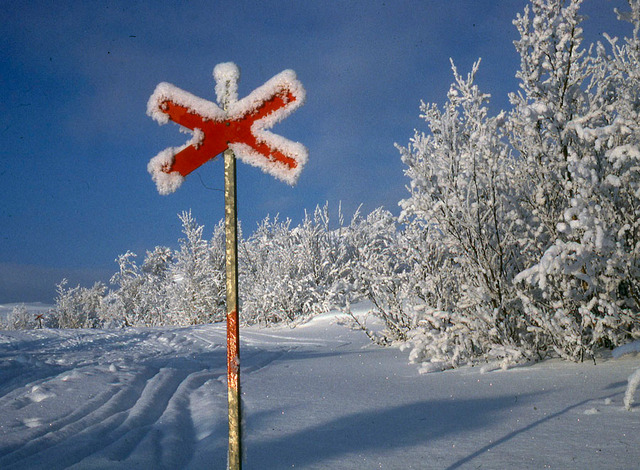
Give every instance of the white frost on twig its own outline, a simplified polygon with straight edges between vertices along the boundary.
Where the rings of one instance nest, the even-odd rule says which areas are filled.
[[[182,147],[170,147],[163,150],[150,160],[147,167],[148,172],[151,174],[153,180],[156,184],[158,192],[162,195],[167,195],[176,191],[181,185],[185,178],[179,172],[175,171],[168,173],[164,171],[173,164],[175,155],[187,146]]]

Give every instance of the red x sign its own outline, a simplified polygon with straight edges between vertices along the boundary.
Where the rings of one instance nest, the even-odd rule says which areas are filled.
[[[193,138],[181,147],[165,149],[150,161],[148,168],[161,194],[169,194],[179,187],[184,177],[206,162],[229,148],[241,159],[290,184],[294,185],[307,159],[306,147],[267,131],[304,103],[305,92],[293,71],[289,70],[280,73],[238,102],[236,93],[239,74],[235,63],[218,64],[214,70],[216,81],[216,91],[219,105],[195,96],[168,83],[160,83],[149,100],[147,113],[161,124],[171,121],[193,131]]]

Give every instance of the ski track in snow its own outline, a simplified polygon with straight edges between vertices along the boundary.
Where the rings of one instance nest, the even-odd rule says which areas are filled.
[[[309,468],[541,468],[547,464],[554,468],[629,468],[640,460],[640,440],[637,432],[638,406],[629,413],[621,406],[627,377],[638,366],[637,359],[616,359],[601,367],[556,361],[504,371],[481,373],[478,367],[421,376],[402,351],[374,347],[361,332],[339,326],[333,313],[294,328],[241,328],[241,379],[245,422],[245,467],[250,469]],[[0,332],[0,469],[178,469],[225,468],[227,443],[226,336],[225,324],[190,327],[110,330],[41,330]]]
[[[136,465],[152,468],[180,468],[192,458],[197,441],[212,434],[226,432],[226,422],[207,422],[191,408],[198,408],[209,396],[210,406],[218,407],[218,417],[226,418],[226,332],[223,324],[181,329],[145,329],[93,331],[87,330],[25,331],[0,333],[0,410],[4,410],[0,423],[0,469],[111,468],[131,468]],[[254,332],[248,334],[242,349],[242,374],[250,374],[267,366],[301,343],[292,338],[277,338],[272,335]],[[282,339],[280,347],[265,352],[249,345]],[[108,384],[107,389],[76,388],[73,383],[88,384],[91,376],[98,378],[97,383]],[[47,416],[46,400],[56,400],[59,405],[52,416]],[[313,340],[312,344],[321,345],[323,341]],[[20,439],[11,438],[19,431]],[[251,341],[253,335],[263,340]],[[35,417],[23,418],[31,412]]]

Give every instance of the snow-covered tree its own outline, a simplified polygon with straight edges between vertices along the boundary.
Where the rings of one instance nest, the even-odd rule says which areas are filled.
[[[216,226],[211,241],[202,238],[204,226],[198,225],[190,212],[183,212],[180,216],[183,226],[183,231],[185,238],[180,241],[180,250],[175,253],[175,262],[171,267],[172,285],[170,295],[170,308],[173,324],[194,324],[209,323],[223,320],[225,316],[225,267],[224,228],[221,222]]]
[[[514,277],[521,269],[518,243],[519,221],[517,208],[514,203],[517,188],[514,184],[515,160],[505,140],[505,114],[489,117],[486,105],[490,96],[480,92],[473,80],[480,64],[476,63],[468,76],[464,79],[453,66],[455,81],[448,94],[448,101],[442,110],[435,105],[421,105],[422,115],[429,128],[429,133],[417,132],[407,148],[399,147],[411,181],[409,198],[401,202],[401,220],[422,228],[432,247],[437,244],[439,253],[447,253],[454,259],[426,256],[424,262],[437,262],[447,265],[448,276],[429,277],[434,289],[453,297],[451,309],[445,313],[436,304],[421,306],[417,320],[429,329],[436,325],[445,343],[455,342],[457,351],[448,353],[454,365],[461,359],[489,353],[505,347],[516,350],[524,346],[529,335],[524,334],[522,310],[511,284]],[[432,268],[421,268],[418,261],[417,271],[434,273]]]
[[[520,75],[525,93],[511,96],[516,108],[511,121],[516,135],[525,135],[524,128],[530,129],[527,136],[513,139],[525,160],[523,167],[531,177],[537,174],[535,196],[529,202],[532,214],[540,222],[530,240],[544,250],[539,258],[516,279],[523,282],[522,298],[536,329],[540,329],[550,340],[554,349],[563,356],[574,360],[594,355],[599,347],[617,345],[640,333],[640,301],[636,293],[640,281],[639,222],[640,196],[638,179],[640,175],[640,137],[638,115],[640,104],[638,31],[640,20],[638,1],[632,0],[630,13],[618,15],[634,24],[633,36],[618,47],[616,39],[608,38],[608,46],[597,44],[595,54],[587,54],[581,47],[579,1],[572,1],[564,9],[561,2],[533,2],[535,18],[519,17],[516,23],[523,39],[516,44],[524,58],[529,58]],[[526,109],[545,112],[526,113]]]
[[[406,341],[408,333],[413,325],[412,317],[407,310],[406,298],[408,293],[407,276],[408,266],[404,252],[405,248],[401,242],[396,220],[389,211],[379,208],[363,218],[356,212],[344,236],[345,244],[350,255],[347,261],[349,268],[349,278],[344,280],[348,285],[346,309],[347,313],[351,313],[349,307],[352,302],[367,299],[373,306],[368,313],[382,320],[385,330],[373,334],[359,318],[352,317],[369,335],[373,340],[380,344],[388,344],[394,341]]]
[[[170,248],[157,246],[153,251],[147,252],[145,260],[140,268],[135,262],[135,254],[131,252],[120,255],[117,260],[119,270],[111,279],[111,283],[118,287],[106,296],[101,313],[103,323],[108,326],[158,326],[170,323],[168,297],[170,290],[170,280],[169,270],[173,261],[173,255]]]
[[[105,308],[102,313],[103,318],[108,325],[113,326],[130,326],[143,325],[145,314],[140,309],[142,294],[142,288],[143,280],[135,260],[136,255],[129,251],[119,256],[116,261],[120,270],[112,276],[110,282],[119,287],[116,291],[106,296]]]
[[[55,300],[55,305],[50,314],[51,320],[51,326],[59,328],[94,328],[100,326],[100,312],[102,307],[102,303],[106,290],[106,286],[101,283],[95,283],[93,287],[89,288],[78,286],[71,288],[66,288],[67,280],[66,279],[57,284],[57,296]]]
[[[514,22],[521,38],[514,43],[521,58],[520,91],[510,95],[512,111],[489,118],[484,102],[489,98],[479,92],[473,81],[477,64],[465,81],[454,68],[454,82],[443,110],[434,105],[421,106],[430,133],[417,133],[407,148],[400,148],[411,181],[410,198],[402,202],[402,220],[421,226],[436,255],[424,257],[423,267],[414,268],[417,320],[424,328],[415,338],[414,359],[452,364],[474,356],[514,358],[542,356],[550,350],[575,360],[594,354],[599,347],[617,345],[639,334],[639,183],[639,41],[640,9],[638,0],[628,0],[632,11],[618,15],[633,24],[633,35],[622,45],[607,36],[607,43],[584,49],[579,9],[582,0],[534,0]],[[432,277],[438,265],[447,266],[448,278]],[[453,300],[442,303],[442,286],[447,286]],[[433,291],[426,295],[421,283]]]
[[[12,308],[11,313],[7,316],[6,325],[0,324],[0,328],[5,328],[9,330],[30,329],[36,328],[38,324],[33,314],[29,312],[24,304],[18,304]]]
[[[332,226],[328,202],[323,206],[317,206],[311,215],[306,212],[302,224],[294,229],[296,249],[296,257],[298,264],[305,267],[305,275],[309,277],[313,288],[314,298],[312,302],[316,305],[312,310],[316,313],[327,310],[333,301],[333,287],[336,283],[349,278],[350,268],[349,260],[353,254],[347,243],[347,234],[351,228],[344,226],[344,220],[341,206],[338,207],[337,216],[337,226]]]
[[[303,222],[292,228],[290,220],[280,221],[278,217],[264,219],[251,236],[241,242],[239,247],[241,268],[240,272],[241,314],[244,321],[264,324],[295,321],[325,311],[332,305],[339,302],[337,291],[343,292],[343,283],[349,276],[351,252],[345,243],[345,235],[349,229],[343,226],[342,213],[338,210],[338,226],[332,229],[328,204],[316,207],[312,214],[306,213]]]
[[[249,323],[267,324],[292,321],[310,313],[313,306],[316,286],[313,281],[310,266],[301,265],[298,261],[297,235],[289,219],[280,222],[277,216],[274,218],[266,217],[249,238],[241,243],[240,254],[242,267],[240,275],[241,316],[243,320]]]

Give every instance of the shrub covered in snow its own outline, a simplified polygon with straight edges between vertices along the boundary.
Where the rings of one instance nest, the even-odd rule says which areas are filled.
[[[477,355],[487,354],[496,348],[514,350],[526,348],[531,336],[526,331],[521,305],[512,286],[513,277],[521,270],[517,200],[513,177],[516,160],[506,142],[505,113],[489,118],[486,106],[488,96],[480,92],[473,79],[480,63],[476,63],[471,73],[464,79],[453,67],[455,80],[449,92],[449,100],[442,111],[435,105],[422,105],[422,115],[431,131],[427,134],[417,132],[408,147],[399,149],[411,180],[409,198],[401,202],[402,211],[401,218],[422,229],[425,239],[410,245],[423,247],[429,253],[417,254],[415,265],[435,263],[428,267],[416,267],[416,290],[422,294],[416,306],[416,319],[424,329],[416,338],[419,349],[427,349],[439,363],[447,356],[451,366]],[[413,357],[417,360],[424,353],[415,351]],[[422,305],[422,297],[434,303]],[[421,286],[421,281],[430,283],[427,289]],[[430,288],[436,295],[425,293]]]
[[[337,286],[349,278],[351,271],[351,261],[354,251],[349,245],[350,227],[345,227],[341,211],[339,209],[337,227],[332,227],[328,204],[316,207],[313,214],[306,214],[300,226],[292,227],[290,220],[281,221],[277,218],[265,218],[251,236],[241,242],[239,249],[240,262],[241,316],[246,322],[263,324],[294,321],[325,311],[335,302]]]
[[[35,315],[29,312],[24,304],[19,304],[14,306],[4,322],[0,318],[0,329],[14,330],[25,329],[32,329],[37,327],[38,323]]]
[[[73,287],[66,287],[67,281],[66,279],[57,284],[57,296],[55,300],[55,306],[49,314],[47,321],[47,326],[61,328],[93,328],[100,325],[101,315],[106,287],[103,283],[96,283],[92,288],[87,288],[79,286]]]
[[[356,301],[366,297],[376,299],[386,318],[396,317],[396,309],[388,307],[379,293],[400,282],[385,274],[387,250],[395,249],[396,228],[390,213],[380,210],[363,220],[356,214],[350,225],[345,226],[339,210],[337,227],[330,226],[329,207],[325,205],[306,215],[300,226],[293,226],[290,220],[266,217],[249,237],[239,239],[240,319],[247,323],[269,324],[283,322],[295,322],[349,301]],[[141,266],[136,263],[136,255],[129,251],[116,259],[119,269],[111,278],[112,290],[100,284],[90,289],[80,287],[66,288],[66,280],[59,285],[52,325],[67,328],[106,326],[148,326],[200,324],[225,320],[225,247],[223,222],[217,224],[209,241],[203,237],[204,226],[198,224],[189,211],[179,215],[184,235],[178,250],[158,246],[147,254]],[[377,274],[369,272],[372,257],[377,257]],[[407,330],[406,317],[403,321],[402,332]]]
[[[400,148],[411,182],[409,198],[401,202],[403,219],[422,224],[427,235],[445,256],[425,258],[423,272],[434,272],[439,263],[447,266],[448,275],[437,278],[433,292],[444,291],[449,298],[446,309],[441,309],[441,296],[427,296],[415,306],[420,327],[411,356],[416,360],[452,365],[473,357],[498,358],[509,361],[546,355],[550,350],[575,361],[595,354],[598,347],[612,347],[640,335],[640,138],[638,113],[640,109],[639,55],[640,1],[628,0],[632,11],[618,16],[633,23],[633,35],[620,46],[616,38],[587,49],[582,46],[580,0],[534,0],[514,22],[521,36],[514,44],[521,57],[520,92],[509,95],[513,109],[490,118],[484,105],[489,96],[481,94],[473,83],[478,64],[465,80],[454,70],[455,80],[443,109],[423,104],[422,111],[430,132],[417,133],[407,148]],[[433,282],[433,276],[421,282]]]
[[[553,340],[553,348],[566,358],[577,359],[593,354],[598,347],[617,345],[640,333],[640,298],[637,294],[640,280],[640,193],[638,184],[640,173],[640,123],[639,46],[640,8],[637,1],[631,1],[632,12],[623,16],[634,24],[633,36],[620,47],[613,38],[589,51],[583,49],[578,8],[580,2],[573,2],[565,9],[553,8],[552,4],[534,5],[535,16],[524,15],[515,22],[523,38],[516,45],[523,58],[523,68],[520,74],[526,94],[512,97],[514,132],[524,136],[517,140],[527,156],[523,166],[529,175],[539,174],[545,181],[537,191],[544,191],[530,202],[533,215],[539,218],[533,230],[545,234],[538,246],[543,247],[543,254],[518,275],[526,308],[537,327]],[[533,108],[543,110],[532,120],[531,114],[521,116],[523,110]]]
[[[403,241],[403,235],[398,229],[396,220],[391,213],[379,207],[366,217],[356,214],[345,236],[347,246],[352,254],[349,260],[350,270],[350,283],[346,302],[338,303],[347,306],[352,302],[365,298],[372,306],[369,313],[381,319],[385,328],[374,336],[369,330],[370,335],[377,343],[386,344],[396,341],[406,341],[414,323],[412,314],[407,309],[407,297],[409,293],[407,280],[410,268],[406,256],[407,247]],[[360,321],[354,317],[354,321]]]

